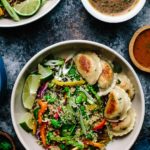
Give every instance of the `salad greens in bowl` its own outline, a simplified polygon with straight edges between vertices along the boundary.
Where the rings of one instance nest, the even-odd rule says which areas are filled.
[[[143,121],[145,108],[144,105],[144,97],[140,82],[137,76],[132,68],[124,58],[108,47],[104,45],[89,41],[75,40],[58,43],[41,51],[32,58],[25,66],[20,73],[17,79],[13,89],[11,101],[11,114],[14,127],[18,137],[26,149],[33,150],[31,149],[48,150],[54,149],[61,150],[92,150],[90,149],[126,150],[130,149],[139,134]]]
[[[40,18],[45,15],[55,7],[60,1],[61,0],[1,0],[0,3],[0,27],[14,27],[24,25],[34,21]]]

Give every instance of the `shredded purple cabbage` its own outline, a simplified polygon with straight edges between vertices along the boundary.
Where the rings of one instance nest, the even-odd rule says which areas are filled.
[[[45,83],[40,87],[38,91],[37,98],[43,98],[44,95],[46,90],[47,90],[48,84],[48,82]]]
[[[38,140],[40,140],[40,129],[38,128],[35,135]]]

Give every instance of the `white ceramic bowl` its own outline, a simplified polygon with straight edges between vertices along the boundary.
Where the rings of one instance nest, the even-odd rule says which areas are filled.
[[[51,54],[57,55],[57,56],[61,53],[67,53],[72,51],[85,50],[95,50],[100,52],[110,59],[112,58],[116,60],[122,65],[123,69],[127,74],[130,79],[134,85],[136,92],[135,97],[133,101],[133,108],[135,108],[137,114],[136,123],[136,124],[133,131],[125,137],[116,139],[107,146],[107,150],[129,150],[135,141],[141,129],[143,122],[145,110],[144,94],[139,80],[135,72],[128,62],[121,56],[112,49],[102,44],[97,43],[95,42],[80,40],[73,40],[71,41],[67,41],[58,43],[48,47],[42,50],[30,59],[27,63],[23,68],[18,77],[16,81],[12,92],[11,103],[11,115],[14,128],[19,139],[24,146],[27,150],[43,150],[43,148],[36,143],[36,139],[30,134],[24,131],[18,124],[21,118],[24,114],[26,111],[23,106],[21,97],[24,84],[26,78],[29,74],[35,67],[39,63],[47,56]]]
[[[89,0],[81,0],[85,8],[91,15],[99,20],[104,21],[102,22],[113,23],[118,23],[126,21],[132,18],[138,14],[143,7],[146,1],[147,0],[139,0],[138,2],[132,10],[127,13],[126,13],[119,15],[113,16],[107,15],[103,13],[102,13],[97,10],[90,4]]]
[[[45,4],[40,8],[38,12],[34,15],[33,16],[22,19],[21,20],[17,22],[10,18],[9,19],[5,18],[0,18],[0,27],[7,28],[12,27],[16,27],[28,24],[35,21],[39,19],[45,15],[53,9],[60,1],[61,0],[47,0]]]

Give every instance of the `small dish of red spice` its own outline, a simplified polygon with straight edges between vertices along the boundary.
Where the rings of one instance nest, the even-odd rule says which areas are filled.
[[[146,26],[145,26],[137,30],[133,36],[130,42],[129,47],[129,54],[132,61],[135,65],[138,68],[143,71],[150,73],[150,25]]]

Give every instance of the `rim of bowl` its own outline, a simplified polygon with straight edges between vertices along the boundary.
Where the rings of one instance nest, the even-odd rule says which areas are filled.
[[[145,67],[140,64],[135,58],[134,54],[133,53],[134,49],[134,45],[136,40],[141,33],[147,30],[150,30],[150,25],[145,25],[147,26],[144,26],[138,29],[134,34],[130,42],[129,47],[129,55],[134,65],[141,70],[146,72],[150,73],[150,68]]]
[[[145,111],[145,103],[143,90],[140,82],[137,75],[136,74],[134,70],[128,62],[119,54],[111,48],[107,46],[106,45],[91,41],[85,40],[66,40],[68,41],[59,42],[50,46],[47,47],[43,49],[33,56],[25,65],[20,72],[16,80],[12,91],[11,100],[11,106],[10,104],[11,113],[12,123],[18,138],[25,148],[29,150],[30,149],[25,143],[18,129],[17,124],[15,120],[14,108],[15,96],[17,86],[19,83],[20,79],[25,71],[26,71],[26,68],[30,65],[39,57],[44,53],[51,50],[52,49],[56,47],[68,44],[74,44],[76,43],[93,45],[99,47],[103,48],[112,53],[118,57],[127,65],[129,69],[133,74],[138,84],[141,95],[142,100],[141,98],[142,109],[141,116],[142,116],[141,121],[139,124],[137,131],[135,134],[133,139],[131,139],[130,143],[127,147],[127,149],[130,149],[136,140],[141,130],[143,124]]]
[[[124,22],[131,19],[132,18],[138,14],[144,6],[146,2],[146,0],[139,0],[135,6],[130,10],[131,11],[122,15],[118,15],[114,16],[107,15],[103,13],[102,13],[94,8],[90,3],[89,0],[81,0],[83,4],[83,5],[88,12],[90,14],[95,18],[104,22],[111,23],[119,23]]]
[[[29,20],[24,21],[26,22],[21,22],[19,23],[20,22],[15,22],[15,23],[10,25],[8,24],[4,25],[0,25],[0,28],[10,28],[22,26],[29,24],[38,20],[47,14],[55,8],[61,0],[57,0],[55,4],[50,8],[52,9],[48,9],[44,12],[43,13],[36,16],[34,15],[29,18]]]

